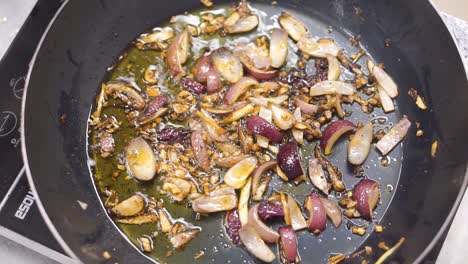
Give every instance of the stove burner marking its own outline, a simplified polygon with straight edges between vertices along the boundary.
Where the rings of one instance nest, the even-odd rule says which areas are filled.
[[[13,112],[9,111],[3,111],[1,115],[0,116],[0,137],[3,137],[8,135],[12,132],[13,132],[16,127],[17,123],[17,118],[15,114]]]
[[[17,210],[15,214],[15,217],[20,219],[23,220],[27,215],[31,207],[34,203],[34,195],[31,189],[24,198],[22,202]]]
[[[12,79],[10,82],[11,87],[12,85],[13,91],[13,93],[17,99],[22,99],[25,83],[25,76],[23,76],[19,78],[15,80],[16,79]]]

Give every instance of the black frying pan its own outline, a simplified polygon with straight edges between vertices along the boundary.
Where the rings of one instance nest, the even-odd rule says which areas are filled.
[[[349,253],[365,245],[375,246],[381,240],[393,245],[402,235],[408,238],[404,245],[391,259],[399,263],[420,262],[431,249],[450,223],[467,185],[466,168],[468,156],[466,136],[468,129],[468,87],[465,73],[456,47],[447,29],[430,3],[424,0],[391,0],[320,1],[284,0],[274,9],[268,1],[254,1],[252,6],[263,8],[270,15],[286,10],[302,17],[311,29],[317,29],[318,25],[330,25],[336,30],[329,36],[340,39],[359,34],[363,36],[362,44],[377,62],[383,62],[400,87],[400,95],[397,100],[399,110],[391,116],[391,120],[397,120],[406,113],[412,121],[418,121],[425,132],[425,137],[415,137],[414,125],[402,147],[398,147],[391,155],[403,161],[386,171],[371,167],[367,171],[370,177],[379,178],[384,188],[388,183],[396,188],[392,191],[384,191],[376,220],[386,227],[386,232],[348,239],[349,231],[330,228],[320,237],[300,235],[300,253],[304,263],[324,263],[330,252]],[[37,203],[51,230],[67,253],[87,263],[105,263],[102,251],[108,251],[113,258],[108,263],[146,263],[151,261],[141,254],[121,233],[107,215],[97,195],[87,161],[87,121],[95,95],[105,76],[105,70],[138,34],[169,19],[173,15],[199,8],[200,4],[195,0],[162,1],[150,0],[71,0],[65,3],[52,22],[38,48],[28,75],[26,95],[23,102],[22,147],[29,179],[38,196]],[[220,217],[214,217],[207,221],[207,229],[190,245],[190,249],[167,259],[172,263],[185,263],[193,261],[194,250],[207,247],[206,256],[198,262],[224,263],[227,259],[236,264],[252,258],[241,248],[221,247],[216,253],[211,247],[220,239],[217,233],[210,233],[210,226],[219,228]],[[413,86],[426,98],[431,110],[425,111],[418,109],[406,92]],[[436,159],[430,157],[430,145],[436,138],[441,142]],[[77,201],[85,202],[88,206],[86,210],[81,209]],[[384,41],[391,38],[392,47],[385,47]],[[356,181],[348,178],[348,187]],[[324,30],[315,34],[321,36],[326,34]],[[64,114],[66,122],[59,122]]]

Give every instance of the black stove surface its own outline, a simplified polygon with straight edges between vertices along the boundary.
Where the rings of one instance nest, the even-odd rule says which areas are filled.
[[[34,241],[44,246],[48,250],[37,250],[46,256],[59,255],[66,255],[47,227],[34,201],[35,199],[25,175],[20,146],[20,123],[21,103],[26,76],[31,58],[42,35],[50,21],[61,5],[61,1],[55,0],[39,0],[29,17],[0,63],[0,173],[0,226],[9,230],[23,238],[20,243],[28,245],[27,241]],[[434,263],[445,239],[441,239],[434,249],[423,263]],[[64,261],[65,256],[58,261]]]

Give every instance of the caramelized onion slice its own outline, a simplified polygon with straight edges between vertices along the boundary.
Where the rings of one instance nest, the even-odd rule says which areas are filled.
[[[167,53],[167,64],[168,68],[171,73],[172,77],[177,78],[186,74],[182,66],[186,61],[188,57],[189,53],[190,45],[190,35],[188,30],[184,30],[175,37],[171,42],[168,48]]]
[[[258,234],[265,242],[270,243],[274,243],[278,240],[279,236],[279,234],[261,221],[258,215],[258,210],[259,204],[257,204],[250,208],[249,213],[249,225],[250,225],[256,230]]]
[[[288,34],[282,29],[276,28],[272,30],[272,31],[270,43],[270,47],[269,54],[271,61],[271,66],[275,68],[279,68],[282,67],[286,60],[286,59],[288,52]]]
[[[291,225],[294,230],[299,230],[303,229],[307,227],[307,223],[298,204],[292,196],[289,193],[287,197],[288,202],[288,206],[291,220]]]
[[[321,58],[327,58],[327,56],[331,56],[335,57],[339,54],[340,49],[336,44],[333,39],[320,39],[316,41],[306,37],[302,37],[298,42],[297,45],[300,50],[305,54],[311,56]]]
[[[229,105],[234,103],[241,95],[248,91],[248,89],[254,86],[258,85],[258,81],[255,79],[251,77],[242,77],[239,81],[230,87],[227,91],[224,97],[224,102]]]
[[[274,261],[276,257],[275,255],[262,239],[254,227],[248,224],[244,226],[239,230],[239,235],[242,243],[250,253],[260,260],[264,262],[270,263]]]
[[[195,212],[202,213],[209,213],[221,211],[225,211],[233,209],[237,206],[238,202],[237,197],[235,191],[232,187],[227,186],[227,187],[220,188],[213,191],[206,195],[204,195],[196,199],[192,203],[192,207]]]
[[[391,98],[394,98],[398,96],[398,88],[396,84],[392,78],[380,67],[375,65],[372,60],[367,60],[367,64],[369,71],[371,74],[376,80],[379,85],[380,86],[384,89]]]
[[[224,176],[224,182],[228,185],[236,189],[239,189],[243,187],[246,182],[247,179],[255,168],[257,164],[257,159],[254,157],[250,157],[243,160],[242,160],[229,169]]]
[[[303,37],[306,36],[308,31],[305,25],[300,21],[293,17],[288,13],[284,12],[283,11],[278,19],[278,20],[281,26],[288,34],[293,40],[298,41]]]
[[[317,235],[323,231],[326,227],[326,212],[322,202],[319,197],[319,196],[315,194],[310,194],[305,199],[304,206],[309,212],[308,227],[308,231],[313,233]]]
[[[145,202],[144,198],[140,195],[136,194],[118,204],[114,207],[112,208],[112,212],[119,216],[126,217],[134,216],[138,214],[144,210],[145,206]]]
[[[293,116],[290,112],[285,109],[271,103],[270,107],[272,111],[272,115],[274,124],[279,128],[282,130],[286,130],[290,129],[294,126],[295,120]]]
[[[143,110],[145,106],[145,102],[143,97],[136,91],[132,87],[130,83],[121,81],[110,81],[103,85],[104,91],[108,94],[115,94],[125,103],[139,111]]]
[[[126,166],[129,174],[139,180],[144,181],[148,181],[154,178],[157,169],[156,162],[156,158],[154,153],[152,149],[148,143],[141,137],[138,137],[131,140],[128,145],[126,151]]]
[[[325,194],[328,195],[329,191],[329,188],[327,180],[321,164],[319,162],[317,158],[311,158],[309,161],[309,166],[308,170],[309,172],[309,176],[313,185]]]
[[[337,81],[322,81],[313,85],[310,89],[310,96],[317,96],[331,94],[352,95],[354,94],[355,90],[353,85],[345,82]]]
[[[348,146],[348,160],[351,164],[355,165],[359,165],[363,163],[368,156],[373,138],[373,124],[366,124],[356,132],[353,138],[350,142]]]
[[[341,225],[342,221],[342,215],[341,211],[334,201],[332,201],[325,198],[320,197],[320,201],[321,200],[326,212],[327,217],[329,218],[336,227],[338,227]]]
[[[212,58],[213,64],[216,69],[221,75],[225,80],[231,83],[236,83],[242,78],[243,74],[243,68],[241,63],[239,59],[228,49],[223,47],[218,49],[213,52],[211,56]]]
[[[411,123],[406,116],[403,116],[403,117],[395,126],[390,129],[390,131],[377,142],[376,146],[382,154],[383,155],[387,155],[397,144],[403,140],[407,133],[411,125]]]
[[[258,26],[259,22],[258,16],[256,15],[251,15],[241,18],[239,18],[233,25],[229,25],[225,24],[225,29],[227,33],[232,34],[247,32],[251,31],[252,30]]]

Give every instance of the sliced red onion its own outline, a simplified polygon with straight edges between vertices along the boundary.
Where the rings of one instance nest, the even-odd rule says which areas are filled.
[[[207,78],[206,83],[207,81],[207,92],[210,94],[215,93],[221,90],[222,86],[221,78],[219,74],[213,66],[208,72],[206,78]]]
[[[303,174],[302,168],[300,162],[300,158],[298,146],[297,142],[291,141],[280,146],[279,151],[277,155],[277,159],[280,169],[285,173],[289,180],[293,180],[299,176]]]
[[[198,82],[203,83],[207,82],[207,79],[208,73],[212,68],[212,64],[211,60],[210,55],[205,54],[200,58],[195,67],[193,71],[195,78]]]
[[[380,186],[376,181],[368,179],[363,179],[354,187],[353,194],[353,199],[357,201],[356,208],[362,217],[368,220],[372,220],[373,209],[376,207],[380,197]]]
[[[311,158],[309,161],[309,166],[308,170],[309,172],[309,176],[313,185],[325,194],[328,195],[329,191],[329,186],[322,167],[317,158]]]
[[[129,173],[134,177],[139,180],[148,181],[154,178],[157,169],[156,164],[156,157],[150,145],[142,137],[138,137],[131,140],[128,145],[126,149],[126,166]]]
[[[263,163],[254,170],[252,174],[252,193],[256,194],[259,184],[259,183],[263,174],[270,169],[275,168],[277,164],[276,160],[271,160]]]
[[[242,78],[243,74],[243,68],[241,63],[238,58],[233,55],[233,53],[226,48],[223,47],[216,50],[211,54],[213,64],[216,69],[221,75],[225,80],[231,83],[236,83]]]
[[[168,125],[163,128],[157,129],[157,137],[158,141],[171,143],[169,144],[179,143],[187,139],[190,134],[191,134],[190,130],[180,127],[176,127]]]
[[[333,146],[338,139],[345,133],[355,129],[355,125],[350,121],[346,120],[338,120],[329,124],[325,129],[323,133],[322,138],[320,143],[320,147],[324,150],[324,154],[327,155],[331,154],[331,151]]]
[[[330,94],[352,95],[354,94],[355,90],[353,85],[352,84],[340,81],[322,81],[313,85],[310,89],[310,96],[318,96]]]
[[[295,99],[295,105],[300,108],[303,113],[311,115],[315,114],[319,109],[319,107],[313,104],[310,104],[296,98]]]
[[[308,231],[317,234],[321,233],[326,227],[326,212],[322,202],[319,196],[315,194],[310,194],[305,199],[304,206],[309,212],[308,227]]]
[[[369,153],[371,145],[373,138],[373,124],[366,124],[356,132],[354,136],[350,142],[348,146],[348,160],[351,164],[355,165],[359,165],[363,163],[366,159]]]
[[[186,90],[196,94],[201,94],[205,92],[206,91],[206,87],[200,83],[192,79],[188,78],[182,78],[181,81],[181,88],[184,90]]]
[[[143,97],[134,89],[130,83],[121,81],[110,81],[103,85],[103,90],[108,94],[115,94],[125,103],[139,111],[143,110],[145,107],[145,101]]]
[[[259,204],[258,211],[259,218],[263,221],[266,221],[272,218],[283,217],[284,217],[284,213],[283,208],[281,204],[270,202],[264,201]]]
[[[375,65],[372,60],[368,60],[367,63],[368,68],[371,75],[373,75],[377,82],[379,86],[381,86],[387,93],[391,98],[395,98],[398,94],[398,88],[396,84],[392,78],[381,68],[379,66],[375,66]]]
[[[195,212],[200,213],[209,213],[230,210],[236,208],[238,202],[237,197],[235,191],[232,187],[226,186],[227,187],[220,188],[215,190],[192,201],[192,208]]]
[[[182,66],[186,61],[188,56],[190,43],[190,36],[187,30],[184,30],[175,37],[171,42],[167,50],[167,62],[168,68],[171,73],[172,77],[176,77],[181,76],[186,74]]]
[[[320,201],[321,200],[326,212],[326,214],[328,217],[336,227],[339,227],[341,225],[342,221],[342,215],[341,211],[334,201],[332,201],[325,198],[320,197]]]
[[[264,119],[258,116],[252,116],[247,119],[246,126],[247,130],[254,133],[261,135],[268,138],[271,142],[279,143],[281,142],[283,138],[283,134],[273,125]]]
[[[289,35],[293,40],[298,41],[303,37],[306,36],[308,31],[305,25],[300,21],[293,17],[289,14],[283,11],[278,20],[281,26]]]
[[[258,210],[259,204],[257,204],[250,208],[249,213],[249,217],[248,224],[252,226],[257,232],[258,234],[265,242],[270,243],[274,243],[278,240],[279,236],[279,234],[261,221],[258,215]]]
[[[269,263],[275,260],[276,256],[261,238],[257,231],[254,227],[249,224],[247,224],[240,229],[239,234],[241,240],[243,244],[250,253],[260,260]]]
[[[305,228],[308,226],[306,221],[298,204],[293,197],[289,194],[288,193],[287,200],[291,223],[292,228],[297,231]]]
[[[145,124],[155,119],[160,116],[161,116],[162,111],[159,111],[165,107],[169,101],[168,97],[164,95],[159,95],[148,102],[145,109],[142,114],[138,119],[139,123],[141,124]]]
[[[297,46],[304,54],[315,57],[321,58],[325,58],[328,56],[332,56],[336,57],[339,53],[340,49],[335,43],[333,39],[320,39],[317,41],[313,41],[315,40],[305,37],[303,37],[298,41]]]
[[[254,29],[258,25],[259,21],[257,16],[255,15],[251,15],[238,19],[237,22],[232,25],[228,26],[225,27],[226,32],[230,34],[248,32]]]
[[[233,209],[233,210],[228,211],[225,218],[224,225],[227,234],[231,240],[235,245],[239,245],[240,243],[239,231],[241,227],[241,223],[239,217],[237,209]]]
[[[295,119],[293,115],[287,110],[276,105],[272,104],[271,103],[270,107],[272,114],[273,121],[276,126],[282,130],[286,130],[290,129],[294,126],[295,122]]]
[[[252,157],[249,155],[239,155],[235,156],[229,156],[221,158],[218,158],[214,160],[215,164],[220,167],[225,168],[230,168],[242,160],[247,159],[245,158]]]
[[[209,172],[210,168],[210,162],[208,157],[207,150],[206,146],[203,140],[203,136],[201,130],[197,130],[192,132],[191,139],[191,143],[194,154],[201,168],[207,172]]]
[[[286,59],[288,52],[288,34],[282,29],[276,28],[272,30],[272,31],[270,43],[270,52],[271,66],[275,68],[279,68],[282,67],[286,60]]]
[[[382,154],[383,155],[387,155],[397,144],[403,140],[407,133],[411,125],[411,123],[406,116],[403,116],[403,117],[395,126],[391,128],[389,132],[384,135],[377,143],[376,146]]]
[[[302,130],[295,128],[294,127],[291,131],[293,137],[296,141],[297,142],[302,145],[303,143],[304,145],[304,134]],[[299,107],[295,109],[293,113],[293,116],[297,123],[298,122],[302,122],[302,117],[301,110]]]
[[[295,232],[295,230],[290,226],[284,226],[279,228],[280,240],[280,244],[279,244],[281,251],[281,253],[287,263],[296,263],[297,257],[298,257],[297,244],[297,238]]]
[[[249,97],[248,100],[254,104],[257,105],[261,106],[266,107],[271,103],[271,104],[280,105],[288,99],[288,96],[284,94],[276,97]]]
[[[229,105],[234,103],[238,98],[248,90],[251,86],[258,85],[258,81],[251,77],[242,77],[240,80],[229,88],[224,96],[224,102]]]
[[[256,68],[247,56],[243,55],[240,58],[240,59],[246,70],[255,78],[259,80],[268,80],[272,79],[276,77],[278,73],[276,70],[264,70]]]

